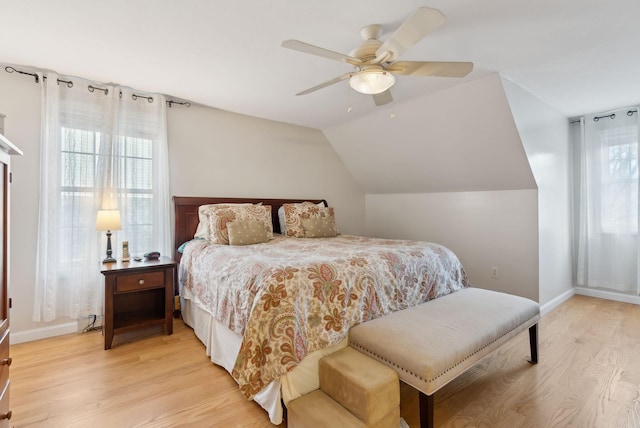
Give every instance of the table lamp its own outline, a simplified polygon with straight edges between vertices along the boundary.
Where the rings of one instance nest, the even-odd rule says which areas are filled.
[[[111,230],[121,230],[121,224],[119,210],[115,209],[116,210],[99,210],[97,214],[96,223],[96,230],[101,231],[106,231],[107,239],[107,244],[106,257],[103,261],[103,263],[111,263],[116,262],[116,259],[112,257],[111,234],[112,236]]]

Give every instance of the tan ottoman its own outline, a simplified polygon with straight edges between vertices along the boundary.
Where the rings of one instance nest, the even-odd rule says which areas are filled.
[[[398,428],[399,423],[399,412],[400,396],[398,375],[396,371],[352,348],[348,347],[322,358],[319,363],[320,389],[369,426]]]
[[[351,348],[347,347],[320,360],[319,367],[320,389],[292,401],[287,405],[287,428],[360,427],[381,428],[398,428],[400,421],[400,400],[399,381],[396,371]]]
[[[319,389],[289,402],[287,409],[287,428],[321,428],[325,427],[358,428],[365,428],[366,424],[356,417],[345,408]]]

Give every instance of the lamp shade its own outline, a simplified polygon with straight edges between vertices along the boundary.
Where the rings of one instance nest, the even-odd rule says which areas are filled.
[[[365,94],[378,94],[383,92],[390,88],[395,82],[395,77],[390,73],[381,69],[376,68],[372,69],[365,69],[353,75],[349,81],[350,86],[357,92]]]
[[[119,210],[99,210],[97,214],[96,223],[96,230],[100,231],[109,230],[120,230],[121,226],[120,215]]]

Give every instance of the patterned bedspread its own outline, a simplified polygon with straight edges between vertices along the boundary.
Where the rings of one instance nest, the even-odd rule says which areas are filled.
[[[455,254],[445,247],[432,243],[398,240],[390,240],[343,235],[333,238],[308,239],[286,238],[278,235],[268,243],[245,246],[210,245],[203,241],[192,241],[185,249],[180,266],[183,297],[199,303],[230,329],[244,338],[232,374],[243,393],[250,398],[273,380],[291,370],[308,354],[338,343],[346,336],[350,326],[422,303],[468,286],[465,271]]]

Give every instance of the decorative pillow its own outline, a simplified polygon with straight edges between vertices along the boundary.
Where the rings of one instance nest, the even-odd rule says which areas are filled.
[[[222,203],[218,204],[211,204],[203,205],[199,206],[198,211],[199,223],[193,238],[208,239],[209,235],[209,222],[207,217],[204,213],[205,210],[212,207],[244,206],[248,206],[253,205],[250,203]]]
[[[338,235],[335,226],[335,220],[333,216],[328,217],[318,218],[302,218],[301,221],[304,231],[304,238],[315,238],[334,237]]]
[[[301,222],[301,219],[306,218],[317,218],[332,217],[334,216],[332,207],[318,207],[317,205],[310,202],[302,202],[304,203],[286,204],[283,205],[285,214],[286,236],[300,238],[305,236],[304,229]]]
[[[269,231],[263,222],[258,220],[246,219],[248,220],[240,220],[227,223],[227,227],[229,243],[231,245],[248,245],[266,242],[270,240],[270,235]]]
[[[278,217],[280,228],[280,232],[281,234],[286,236],[286,223],[285,216],[284,205],[283,205],[279,207],[278,212]],[[317,207],[325,207],[325,202],[321,202],[316,204]],[[312,202],[307,202],[310,203]]]
[[[211,207],[204,210],[204,213],[207,217],[209,221],[209,234],[208,239],[211,244],[229,244],[227,224],[239,220],[254,220],[262,222],[267,229],[269,239],[273,238],[273,231],[271,215],[271,206],[255,205],[244,206]]]

